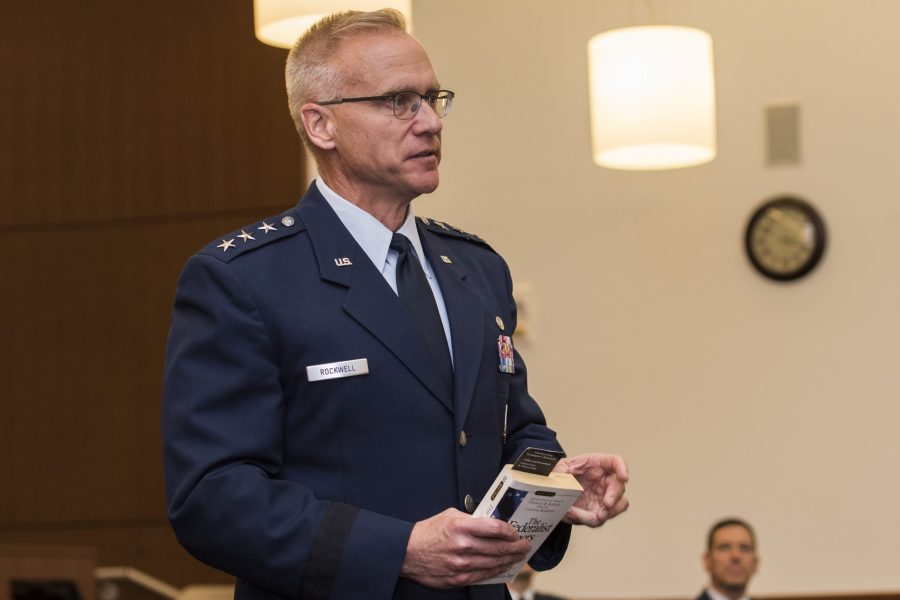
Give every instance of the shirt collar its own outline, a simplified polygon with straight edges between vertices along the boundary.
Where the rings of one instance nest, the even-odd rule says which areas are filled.
[[[430,274],[430,268],[424,258],[424,254],[415,221],[411,204],[408,209],[406,220],[396,232],[403,235],[409,239],[416,253],[418,259],[426,273]]]
[[[729,600],[729,598],[710,585],[706,590],[709,597],[713,600]],[[748,596],[744,595],[738,600],[750,600]]]
[[[388,251],[393,233],[372,215],[339,195],[324,182],[320,176],[315,181],[318,189],[351,235],[378,269],[382,271],[388,259]],[[426,273],[431,274],[430,267],[424,259],[424,254],[415,221],[415,217],[412,206],[409,205],[405,220],[397,232],[402,234],[410,240],[418,258]],[[390,258],[396,258],[396,254]]]

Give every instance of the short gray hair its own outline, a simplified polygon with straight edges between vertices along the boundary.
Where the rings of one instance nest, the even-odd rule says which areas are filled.
[[[353,11],[343,11],[326,16],[318,21],[295,42],[287,58],[285,75],[289,109],[299,135],[309,150],[314,150],[301,120],[301,107],[309,102],[336,98],[344,84],[346,75],[335,68],[330,59],[341,42],[360,35],[386,31],[406,32],[406,21],[402,13],[393,9],[382,9],[373,12]]]

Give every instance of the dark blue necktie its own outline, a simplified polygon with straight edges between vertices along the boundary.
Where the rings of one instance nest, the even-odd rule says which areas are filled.
[[[396,281],[399,298],[409,313],[416,327],[422,335],[433,362],[448,390],[452,394],[452,368],[446,336],[434,296],[421,265],[414,252],[411,242],[403,234],[394,233],[389,248],[398,252],[396,271]]]

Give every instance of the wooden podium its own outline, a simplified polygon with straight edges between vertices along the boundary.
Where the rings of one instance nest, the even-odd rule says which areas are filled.
[[[12,600],[12,582],[30,583],[47,582],[71,582],[77,589],[81,600],[95,600],[95,589],[94,570],[96,566],[96,548],[81,546],[48,546],[0,545],[0,600]]]

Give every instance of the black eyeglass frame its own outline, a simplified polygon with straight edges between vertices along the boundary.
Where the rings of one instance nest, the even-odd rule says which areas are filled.
[[[427,92],[423,94],[410,90],[405,90],[389,95],[362,97],[343,98],[324,101],[312,102],[323,106],[354,102],[379,101],[392,100],[392,109],[395,117],[401,120],[409,120],[415,117],[421,107],[421,101],[427,101],[429,105],[433,109],[439,97],[443,94],[447,96],[447,108],[443,116],[437,113],[439,118],[444,118],[450,111],[455,94],[452,90],[438,90]],[[420,98],[419,107],[414,110],[409,117],[400,117],[397,113],[397,98],[404,94],[414,94]]]

